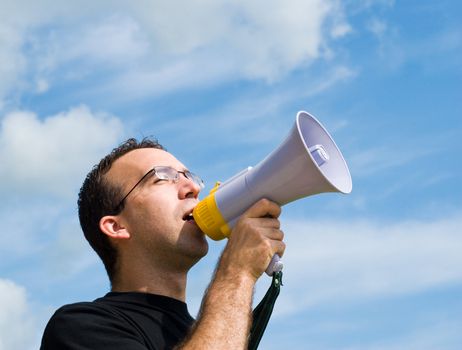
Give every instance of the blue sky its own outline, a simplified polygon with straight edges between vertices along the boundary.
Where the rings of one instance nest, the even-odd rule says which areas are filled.
[[[139,1],[130,5],[122,1],[77,2],[0,0],[0,220],[2,224],[0,254],[0,350],[37,349],[43,329],[53,310],[65,303],[96,298],[109,291],[102,265],[82,237],[76,214],[76,196],[86,172],[106,153],[127,137],[155,136],[186,165],[206,179],[206,194],[214,183],[260,161],[286,138],[298,111],[305,110],[315,115],[331,133],[348,163],[354,181],[351,195],[325,194],[307,198],[285,205],[281,219],[286,238],[284,286],[260,348],[267,349],[460,349],[462,345],[462,253],[462,195],[460,154],[462,150],[462,5],[456,1],[316,0],[264,1]],[[195,314],[224,242],[211,242],[210,254],[192,270],[188,283],[188,299],[191,313]],[[270,280],[264,277],[258,282],[255,300],[259,301]]]

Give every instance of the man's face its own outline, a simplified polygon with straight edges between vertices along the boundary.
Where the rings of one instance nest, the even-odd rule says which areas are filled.
[[[182,174],[179,174],[179,181],[159,180],[155,175],[149,176],[135,188],[125,200],[125,207],[118,216],[122,225],[126,227],[130,235],[129,249],[134,249],[133,254],[142,259],[151,259],[149,263],[164,264],[166,268],[172,268],[185,269],[191,266],[207,253],[208,245],[204,235],[195,223],[187,218],[197,204],[200,188]],[[171,154],[165,151],[152,148],[142,148],[130,152],[115,161],[107,175],[108,180],[112,183],[120,186],[125,194],[150,170],[155,166],[169,166],[180,171],[186,170],[185,166]]]

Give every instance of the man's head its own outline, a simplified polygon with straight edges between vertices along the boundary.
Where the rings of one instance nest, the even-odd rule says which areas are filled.
[[[108,273],[110,280],[114,280],[118,270],[121,256],[130,256],[127,250],[140,259],[153,259],[146,264],[154,263],[159,264],[163,262],[183,269],[188,264],[193,264],[208,251],[205,239],[196,225],[188,220],[188,215],[197,203],[197,198],[200,188],[195,182],[187,178],[189,173],[182,163],[169,153],[155,140],[145,139],[139,142],[134,139],[129,139],[100,161],[87,176],[81,189],[78,202],[80,223],[86,238],[102,260]],[[174,180],[160,179],[152,169],[159,166],[172,168],[179,172]],[[176,174],[171,169],[169,174]]]

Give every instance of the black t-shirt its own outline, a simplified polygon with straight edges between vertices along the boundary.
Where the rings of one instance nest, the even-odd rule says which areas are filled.
[[[42,339],[41,350],[85,350],[89,349],[102,350],[106,349],[117,350],[147,350],[170,349],[184,339],[194,321],[187,309],[187,305],[179,300],[159,295],[131,292],[125,293],[111,292],[92,302],[82,302],[64,306],[57,310],[50,320],[46,328]]]

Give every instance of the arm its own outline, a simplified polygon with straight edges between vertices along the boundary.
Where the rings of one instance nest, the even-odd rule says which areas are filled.
[[[282,256],[286,245],[282,242],[283,236],[278,218],[282,209],[275,203],[264,199],[251,207],[242,215],[232,232],[226,247],[223,252],[219,262],[213,279],[203,300],[198,319],[189,336],[177,349],[234,349],[246,349],[251,323],[252,299],[255,283],[267,267],[272,257],[276,253]]]

